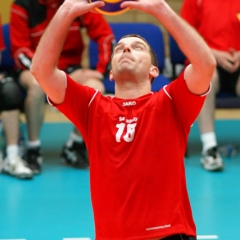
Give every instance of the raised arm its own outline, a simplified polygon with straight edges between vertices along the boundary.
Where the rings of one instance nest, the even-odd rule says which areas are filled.
[[[188,88],[192,93],[199,94],[203,94],[208,90],[209,86],[214,70],[216,66],[216,62],[213,53],[201,37],[189,24],[173,11],[167,3],[163,0],[137,0],[133,1],[129,1],[122,3],[121,7],[128,7],[135,8],[150,14],[154,16],[169,32],[175,39],[181,49],[191,63],[185,70],[185,77],[187,84]]]
[[[31,71],[34,76],[37,80],[46,94],[50,97],[53,102],[57,104],[63,102],[65,95],[66,81],[66,77],[64,72],[56,68],[56,65],[64,43],[66,35],[70,26],[72,22],[76,17],[81,15],[94,9],[94,8],[103,6],[104,2],[99,1],[92,3],[88,3],[88,0],[65,0],[64,2],[58,10],[47,28],[40,41],[32,61]]]

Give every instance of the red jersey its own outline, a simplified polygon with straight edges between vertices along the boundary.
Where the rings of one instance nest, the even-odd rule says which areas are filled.
[[[1,19],[1,15],[0,17],[0,52],[5,49],[4,41],[3,37],[2,28]]]
[[[229,49],[233,48],[236,50],[240,50],[240,46],[239,42],[240,36],[240,1],[238,0],[184,0],[181,11],[181,16],[195,28],[206,41],[210,48],[218,50],[229,51]]]
[[[84,138],[88,149],[90,164],[90,182],[91,194],[97,240],[137,240],[161,237],[181,233],[196,237],[196,231],[188,196],[186,184],[184,164],[184,155],[191,126],[199,113],[204,101],[205,97],[190,93],[182,74],[177,79],[156,93],[150,93],[135,99],[121,99],[114,97],[104,96],[94,89],[82,86],[67,77],[67,88],[64,102],[56,107],[68,117],[79,130]]]
[[[15,0],[11,6],[10,27],[11,51],[18,68],[22,69],[26,69],[30,68],[32,58],[41,37],[44,31],[59,7],[64,0],[57,0],[50,4],[40,0]],[[104,74],[107,70],[108,65],[112,54],[112,46],[114,38],[112,31],[109,25],[101,14],[87,13],[77,18],[73,22],[68,32],[60,57],[59,56],[58,68],[65,71],[67,67],[81,64],[83,49],[84,51],[84,44],[80,30],[82,28],[86,28],[87,33],[92,40],[98,43],[99,49],[99,53],[98,57],[99,61],[97,65],[97,70]],[[46,53],[46,58],[50,53]]]

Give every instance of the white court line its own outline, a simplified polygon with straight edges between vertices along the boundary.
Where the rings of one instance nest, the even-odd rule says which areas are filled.
[[[92,240],[89,238],[63,238],[63,240]],[[1,239],[0,238],[0,240],[1,240]]]
[[[89,238],[63,238],[63,240],[92,240]],[[14,238],[16,239],[0,239],[1,240],[28,240],[24,238],[25,239],[18,239]]]
[[[213,239],[218,239],[218,236],[216,235],[199,235],[198,234],[197,239],[204,239],[208,240]]]

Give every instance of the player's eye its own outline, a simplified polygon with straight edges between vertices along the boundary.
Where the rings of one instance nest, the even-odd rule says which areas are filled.
[[[115,48],[115,51],[116,53],[121,52],[123,51],[123,47],[119,46]]]
[[[142,50],[144,48],[140,45],[137,45],[133,48],[136,50]]]

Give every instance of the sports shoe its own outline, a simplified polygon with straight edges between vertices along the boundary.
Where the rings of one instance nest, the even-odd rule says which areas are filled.
[[[39,174],[41,172],[42,168],[42,158],[41,151],[40,147],[33,147],[35,148],[31,148],[27,149],[26,155],[24,157],[29,166],[32,170],[34,174]]]
[[[224,166],[223,161],[220,155],[217,150],[217,147],[213,147],[213,148],[208,149],[206,153],[204,154],[203,155],[201,159],[201,163],[204,168],[205,169],[209,171],[220,171],[222,170]]]
[[[33,177],[33,173],[31,169],[27,166],[26,162],[18,156],[14,157],[16,158],[11,158],[11,159],[7,157],[5,159],[3,162],[3,165],[2,172],[13,176],[18,178],[25,179],[30,179]]]
[[[90,167],[89,166],[89,164],[87,156],[87,152],[86,147],[84,142],[79,143],[75,141],[74,141],[72,146],[70,147],[66,147],[68,146],[64,145],[62,150],[61,157],[64,163],[66,163],[72,165],[73,167],[82,169]]]

